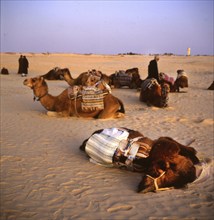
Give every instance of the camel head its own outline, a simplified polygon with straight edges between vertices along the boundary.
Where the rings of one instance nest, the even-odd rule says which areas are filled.
[[[154,192],[160,190],[164,190],[168,189],[172,187],[179,188],[184,187],[188,183],[193,182],[196,178],[196,169],[194,165],[194,161],[191,159],[191,155],[194,154],[191,150],[184,146],[184,150],[186,148],[189,155],[181,155],[183,150],[177,142],[161,138],[161,139],[157,140],[152,149],[149,156],[148,160],[149,160],[147,168],[138,187],[138,192],[144,192],[142,193],[150,192]]]
[[[30,87],[31,89],[38,88],[42,86],[47,85],[43,77],[39,76],[38,77],[30,78],[25,79],[23,82],[24,85]]]

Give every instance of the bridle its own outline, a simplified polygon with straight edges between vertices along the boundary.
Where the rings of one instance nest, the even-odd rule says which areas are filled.
[[[155,187],[155,191],[162,191],[171,189],[174,187],[167,187],[159,188],[157,181],[157,180],[163,176],[164,174],[165,176],[165,171],[161,173],[160,176],[159,176],[156,178],[153,177],[147,174],[146,176],[153,180],[154,182]]]
[[[49,93],[45,93],[44,95],[37,97],[34,95],[33,100],[36,101],[41,101],[39,100],[48,94]]]

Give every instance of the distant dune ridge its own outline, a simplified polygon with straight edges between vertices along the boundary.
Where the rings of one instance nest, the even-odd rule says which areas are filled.
[[[213,148],[214,142],[213,135],[214,129],[213,110],[213,91],[206,89],[213,83],[213,56],[161,56],[158,63],[159,71],[175,77],[178,69],[184,69],[189,79],[189,88],[181,89],[181,93],[169,93],[169,107],[163,109],[149,106],[139,101],[139,91],[126,88],[112,89],[112,94],[122,100],[125,106],[126,114],[124,118],[119,119],[99,120],[68,117],[63,118],[47,116],[46,111],[39,102],[33,101],[33,92],[23,85],[24,78],[17,74],[19,53],[1,53],[1,68],[7,68],[10,75],[0,75],[1,85],[1,177],[0,181],[1,193],[1,219],[117,219],[212,219],[214,215],[213,190]],[[187,144],[195,140],[191,145],[198,151],[198,157],[204,160],[204,170],[198,180],[190,184],[184,189],[176,189],[155,193],[140,194],[136,192],[138,183],[141,179],[141,174],[112,168],[106,168],[90,163],[87,157],[78,149],[82,142],[96,130],[110,127],[125,127],[140,131],[146,136],[155,139],[161,136],[169,136],[183,144]],[[29,61],[29,77],[45,74],[54,67],[69,68],[73,78],[77,77],[81,73],[93,69],[99,70],[108,75],[117,71],[137,67],[142,80],[146,78],[148,65],[153,56],[145,55],[100,55],[23,53]],[[57,95],[69,86],[64,80],[60,81],[47,81],[50,94]]]

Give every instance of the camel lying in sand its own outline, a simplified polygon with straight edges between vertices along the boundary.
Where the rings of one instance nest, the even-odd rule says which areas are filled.
[[[156,140],[152,140],[146,137],[142,134],[140,132],[125,128],[110,128],[106,129],[103,129],[96,131],[87,139],[86,139],[79,148],[83,151],[90,157],[91,162],[108,167],[114,167],[125,168],[129,170],[143,173],[142,179],[138,187],[138,192],[151,192],[168,189],[171,187],[179,188],[183,187],[187,184],[192,182],[197,178],[195,165],[199,164],[199,160],[196,156],[196,150],[191,147],[182,145],[169,137],[161,137]]]
[[[208,88],[208,90],[214,90],[214,80],[212,83]]]
[[[124,86],[128,86],[131,89],[135,89],[140,88],[142,81],[140,78],[139,72],[138,68],[133,68],[125,71],[121,70],[120,71],[116,71],[115,73],[110,75],[111,83],[115,88],[120,88]]]
[[[149,79],[151,78],[144,80],[141,86],[140,97],[140,101],[147,103],[148,106],[152,105],[158,107],[167,107],[168,105],[168,94],[170,90],[170,88],[168,84],[167,83],[159,84],[156,79],[153,78]]]
[[[187,88],[188,86],[188,77],[186,73],[185,74],[184,70],[177,70],[177,77],[175,81],[174,78],[167,75],[168,74],[162,73],[159,74],[160,82],[169,84],[170,88],[170,92],[179,92],[180,90],[180,88]]]
[[[110,78],[105,74],[104,74],[100,71],[95,70],[95,69],[87,71],[82,73],[76,78],[75,79],[72,77],[68,68],[63,68],[65,69],[61,69],[61,74],[66,82],[71,86],[76,85],[78,85],[87,86],[87,82],[89,77],[93,77],[94,79],[94,84],[101,80],[108,84],[110,84]]]
[[[5,75],[9,75],[9,73],[8,69],[7,69],[3,67],[1,70],[1,74]]]
[[[92,103],[92,108],[91,105],[87,106],[91,99],[90,95],[93,90],[89,90],[89,99],[85,99],[88,98],[83,94],[87,94],[85,89],[82,93],[82,87],[77,86],[66,89],[60,94],[57,96],[53,96],[48,93],[48,86],[43,77],[35,77],[33,78],[29,78],[24,80],[23,84],[29,87],[33,90],[34,96],[34,100],[40,101],[44,108],[50,111],[56,112],[56,115],[63,116],[72,116],[94,118],[99,118],[103,119],[110,118],[118,118],[124,116],[125,111],[123,103],[119,99],[115,97],[107,91],[101,93],[102,89],[98,89],[98,95],[99,99],[96,98],[93,92],[92,97],[92,101],[97,99],[99,103]]]

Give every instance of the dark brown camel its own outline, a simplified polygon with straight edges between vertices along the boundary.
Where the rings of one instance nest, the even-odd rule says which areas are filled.
[[[208,90],[214,90],[214,80],[212,83],[208,88]]]
[[[188,77],[186,73],[185,74],[184,70],[177,70],[177,77],[171,90],[173,92],[179,92],[180,90],[180,88],[188,88]]]
[[[120,88],[126,86],[127,86],[131,89],[135,89],[140,88],[142,81],[140,77],[138,68],[131,68],[133,69],[128,69],[125,71],[121,70],[116,72],[115,73],[110,75],[111,83],[115,88]]]
[[[143,81],[141,88],[140,95],[140,101],[147,103],[148,106],[152,105],[158,107],[167,107],[168,105],[168,94],[170,90],[170,88],[168,84],[167,83],[159,84],[156,79],[152,78],[151,79],[147,79]]]
[[[169,76],[166,74],[161,72],[159,75],[160,81],[162,83],[167,83],[170,87],[170,92],[179,92],[181,87],[182,88],[188,87],[188,78],[185,72],[183,71],[185,70],[177,70],[177,77],[175,81],[174,78]]]
[[[7,69],[3,67],[1,70],[1,74],[5,75],[9,75],[9,73],[8,69]]]
[[[172,187],[181,188],[187,184],[192,182],[197,178],[195,165],[199,164],[199,160],[196,156],[196,151],[194,148],[187,146],[181,144],[169,137],[161,137],[156,140],[152,140],[146,137],[140,132],[125,128],[110,128],[106,129],[102,129],[94,132],[89,138],[84,141],[80,147],[81,150],[86,152],[86,153],[93,162],[103,166],[125,168],[129,170],[143,173],[143,176],[137,191],[145,193],[168,189]]]
[[[63,75],[62,77],[61,69],[58,67],[56,67],[54,68],[47,73],[41,76],[45,79],[48,80],[63,80]]]
[[[82,98],[77,95],[79,94],[72,92],[73,96],[70,93],[71,88],[65,89],[62,93],[57,96],[53,96],[48,93],[48,86],[43,77],[35,77],[33,78],[29,78],[23,81],[23,85],[30,87],[33,91],[34,95],[34,99],[40,101],[44,108],[50,111],[56,112],[56,115],[63,116],[75,116],[79,117],[98,118],[106,119],[107,118],[118,118],[124,116],[125,110],[122,102],[111,94],[107,93],[102,100],[103,102],[103,109],[87,109],[87,111],[83,110],[82,105]],[[75,91],[76,86],[73,90]]]

